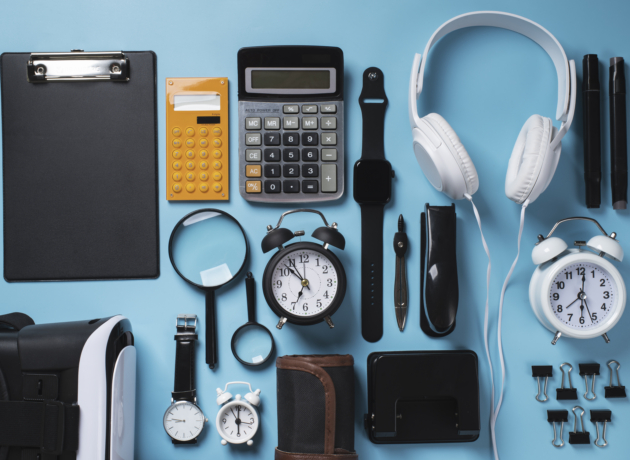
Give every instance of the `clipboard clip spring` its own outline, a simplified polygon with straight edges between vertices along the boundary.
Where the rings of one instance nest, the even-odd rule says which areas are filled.
[[[32,83],[36,83],[52,81],[107,81],[124,82],[129,81],[129,59],[122,51],[106,52],[85,52],[81,50],[74,50],[70,52],[48,53],[31,53],[27,66],[27,80]]]

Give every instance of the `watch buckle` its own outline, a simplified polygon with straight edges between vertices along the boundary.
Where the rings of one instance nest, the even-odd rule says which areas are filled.
[[[178,315],[176,321],[176,328],[186,330],[195,330],[197,325],[197,315],[189,315],[183,314],[185,315]]]

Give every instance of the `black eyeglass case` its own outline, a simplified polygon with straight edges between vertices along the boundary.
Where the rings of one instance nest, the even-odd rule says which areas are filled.
[[[358,460],[358,456],[354,450],[354,362],[352,355],[309,355],[305,356],[286,356],[276,359],[277,374],[278,446],[275,451],[275,460]]]

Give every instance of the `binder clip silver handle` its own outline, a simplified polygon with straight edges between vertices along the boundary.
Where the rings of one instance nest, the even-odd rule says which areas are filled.
[[[603,427],[601,439],[603,440],[603,444],[599,444],[598,441],[600,440],[600,436],[599,423],[595,422],[597,436],[595,441],[594,442],[595,445],[602,448],[607,446],[609,444],[608,443],[605,437],[606,436],[606,432],[607,422],[605,421],[601,423],[603,423]]]
[[[585,388],[586,390],[583,396],[587,400],[591,401],[596,399],[598,397],[595,393],[595,380],[596,376],[594,373],[592,376],[591,394],[592,392],[593,397],[591,398],[588,397],[589,392],[588,375],[584,375],[585,383]]]
[[[564,422],[560,422],[560,436],[559,438],[561,442],[560,444],[556,444],[557,439],[557,435],[556,422],[552,422],[553,427],[554,437],[552,441],[552,445],[555,447],[559,448],[564,446],[563,434],[563,430]]]
[[[564,383],[565,375],[564,366],[568,366],[569,368],[567,372],[568,379],[569,389],[573,389],[571,378],[571,372],[573,368],[571,364],[566,362],[560,365],[560,369],[562,374],[561,381],[561,389],[565,389]]]

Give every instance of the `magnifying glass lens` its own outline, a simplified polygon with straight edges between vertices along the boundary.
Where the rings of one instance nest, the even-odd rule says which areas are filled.
[[[256,324],[242,326],[235,334],[233,348],[237,356],[243,361],[249,363],[256,364],[265,360],[271,354],[273,345],[271,337],[267,329],[260,325]]]
[[[234,219],[220,213],[208,211],[194,214],[176,228],[172,242],[172,256],[174,265],[183,277],[195,284],[205,287],[220,286],[231,280],[238,273],[246,256],[247,245],[243,233],[238,224]]]

